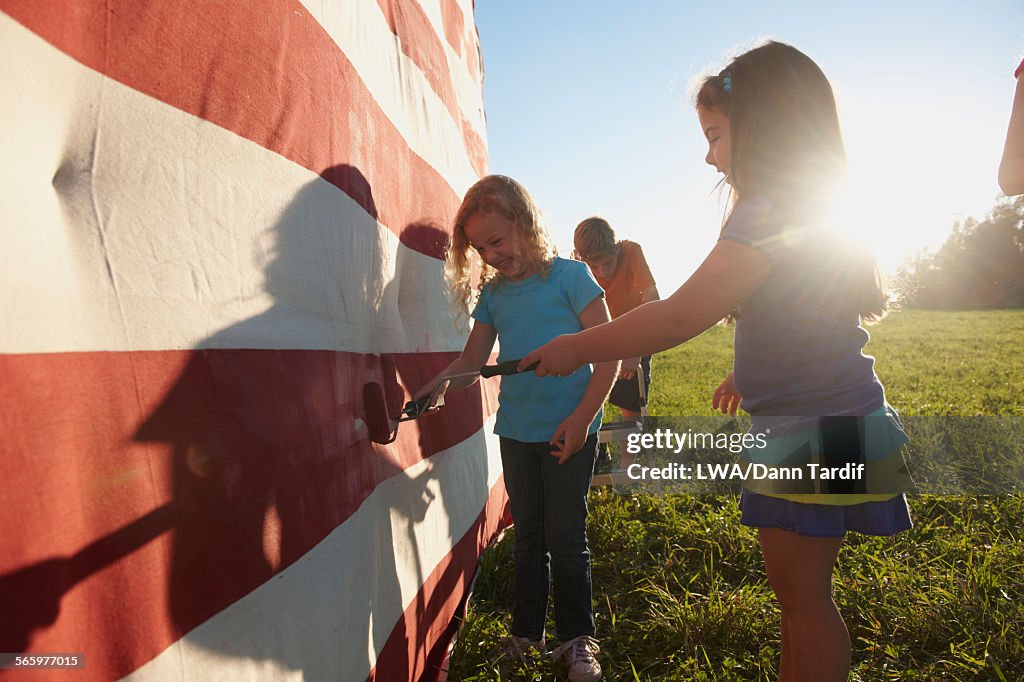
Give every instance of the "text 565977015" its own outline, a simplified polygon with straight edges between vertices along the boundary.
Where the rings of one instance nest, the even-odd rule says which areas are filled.
[[[85,667],[85,656],[81,653],[35,653],[31,654],[13,653],[0,653],[0,669],[72,669]]]

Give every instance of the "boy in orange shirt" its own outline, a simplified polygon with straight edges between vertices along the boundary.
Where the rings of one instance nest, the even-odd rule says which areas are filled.
[[[660,300],[654,279],[639,244],[628,240],[617,241],[613,229],[605,219],[594,216],[579,222],[574,235],[574,257],[586,263],[599,284],[603,288],[612,320],[646,302]],[[607,401],[619,407],[625,419],[639,419],[642,406],[646,404],[651,380],[651,356],[623,359],[618,379]],[[638,367],[644,372],[646,390],[641,398],[636,374]]]

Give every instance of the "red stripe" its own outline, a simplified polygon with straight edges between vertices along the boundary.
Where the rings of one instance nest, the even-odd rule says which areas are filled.
[[[463,12],[456,0],[440,0],[442,15],[442,21],[446,38],[447,41],[460,57],[464,56],[464,39],[465,33]]]
[[[205,350],[193,351],[0,355],[0,433],[0,470],[5,492],[0,514],[4,548],[0,558],[0,651],[84,651],[89,665],[75,676],[95,680],[122,677],[302,556],[353,513],[378,484],[428,455],[451,447],[477,432],[496,407],[496,385],[451,394],[443,411],[403,425],[393,446],[375,446],[360,435],[354,419],[362,416],[362,385],[373,380],[384,384],[396,404],[407,398],[399,384],[415,388],[445,367],[455,353],[380,356],[322,351],[275,350]]]
[[[253,141],[318,174],[342,164],[357,169],[367,181],[355,192],[327,173],[324,177],[350,193],[363,207],[401,238],[406,226],[428,222],[449,228],[461,197],[433,167],[415,153],[381,109],[341,49],[297,0],[256,3],[227,3],[198,0],[140,3],[123,0],[82,0],[45,4],[32,0],[3,0],[3,11],[77,61],[132,88]],[[478,142],[466,141],[476,169],[487,167]],[[424,253],[441,258],[441,250]]]
[[[389,682],[398,680],[437,679],[437,667],[454,632],[449,626],[469,588],[475,572],[478,559],[500,530],[508,524],[507,501],[503,477],[491,489],[486,505],[472,526],[425,580],[416,598],[407,608],[378,656],[378,662],[368,679]]]
[[[471,75],[475,78],[477,82],[482,82],[483,78],[482,53],[480,47],[479,33],[474,23],[473,29],[474,41],[471,47],[467,52],[465,59]]]
[[[405,0],[377,0],[392,33],[399,37],[401,49],[418,67],[455,121],[459,122],[465,145],[475,172],[482,177],[486,172],[487,149],[485,141],[463,114],[459,107],[444,48],[427,16],[418,3]],[[481,81],[476,50],[467,50],[467,66],[477,82]]]

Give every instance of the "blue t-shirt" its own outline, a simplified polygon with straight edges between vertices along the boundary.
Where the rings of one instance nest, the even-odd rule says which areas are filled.
[[[502,280],[486,285],[472,314],[473,319],[496,328],[500,346],[498,362],[520,358],[561,334],[579,332],[582,328],[578,315],[603,292],[584,263],[555,257],[548,278],[538,274],[518,282]],[[592,373],[591,366],[585,365],[568,377],[538,377],[531,372],[502,377],[495,431],[498,435],[523,442],[549,442],[558,426],[579,404],[588,386]],[[602,414],[600,410],[587,433],[598,431]]]
[[[773,269],[764,283],[741,305],[735,328],[734,380],[745,410],[753,416],[779,416],[866,415],[884,406],[884,391],[873,370],[874,359],[861,353],[870,336],[861,326],[858,313],[840,310],[835,300],[850,265],[849,252],[838,235],[819,222],[790,220],[767,200],[742,200],[731,213],[721,237],[751,246],[769,257]]]

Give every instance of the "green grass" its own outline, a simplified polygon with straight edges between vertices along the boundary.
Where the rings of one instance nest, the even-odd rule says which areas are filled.
[[[943,312],[908,310],[892,313],[880,323],[868,328],[872,337],[864,352],[876,358],[876,371],[886,390],[888,400],[904,415],[1024,415],[1024,311]],[[649,412],[658,415],[710,415],[710,400],[714,390],[732,367],[732,327],[717,326],[681,347],[657,356]]]
[[[872,329],[872,339],[866,350],[876,357],[878,374],[892,403],[905,415],[1024,415],[1024,310],[959,312],[909,311],[897,312]]]
[[[620,495],[606,488],[591,492],[590,532],[595,609],[606,680],[773,680],[777,674],[779,612],[764,577],[764,567],[753,530],[740,525],[734,496]],[[836,598],[853,640],[854,680],[1022,680],[1024,673],[1024,500],[1021,496],[918,496],[910,497],[915,529],[888,539],[850,534],[841,551],[835,576]],[[960,312],[903,311],[871,328],[872,340],[865,351],[874,356],[890,402],[906,416],[973,415],[1024,415],[1024,311]],[[487,654],[507,629],[511,605],[513,529],[484,555],[474,595],[452,658],[451,680],[498,680]],[[731,329],[714,328],[689,344],[657,356],[651,414],[710,415],[710,395],[731,365]],[[565,679],[557,667],[549,666],[503,679],[536,680]]]

